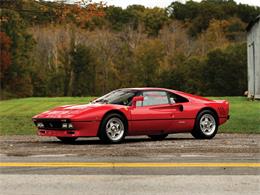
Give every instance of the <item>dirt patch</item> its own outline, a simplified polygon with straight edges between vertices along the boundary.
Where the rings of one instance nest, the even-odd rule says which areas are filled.
[[[136,156],[146,157],[182,154],[186,154],[191,153],[195,154],[216,153],[233,153],[253,154],[259,154],[260,134],[218,134],[213,140],[198,140],[194,139],[188,134],[178,134],[174,135],[171,135],[163,141],[152,141],[145,136],[137,137],[127,137],[123,144],[109,145],[102,144],[97,138],[81,138],[73,144],[63,144],[55,138],[34,136],[0,136],[0,153],[5,155],[12,156],[48,155],[70,154],[80,156]]]

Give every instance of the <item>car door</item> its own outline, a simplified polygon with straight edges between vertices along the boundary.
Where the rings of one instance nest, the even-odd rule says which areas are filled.
[[[163,91],[154,91],[150,90],[152,91],[143,91],[141,95],[144,96],[144,101],[140,102],[137,102],[136,107],[132,107],[130,111],[131,115],[131,121],[129,121],[131,126],[132,131],[128,133],[131,134],[157,134],[167,132],[167,131],[171,125],[172,113],[172,109],[167,92]]]

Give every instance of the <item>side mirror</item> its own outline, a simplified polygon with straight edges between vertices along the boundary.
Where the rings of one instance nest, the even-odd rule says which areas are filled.
[[[144,101],[144,97],[142,96],[135,96],[132,101],[132,107],[136,107],[136,103],[139,101]]]

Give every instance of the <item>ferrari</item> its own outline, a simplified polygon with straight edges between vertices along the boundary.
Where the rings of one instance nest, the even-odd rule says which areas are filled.
[[[80,137],[99,137],[104,143],[119,143],[123,141],[126,136],[146,135],[153,140],[162,140],[170,134],[177,133],[191,133],[194,138],[199,139],[211,139],[216,135],[219,126],[225,123],[229,118],[229,102],[225,100],[210,100],[206,98],[175,90],[160,88],[125,88],[115,90],[84,105],[67,105],[61,106],[34,116],[32,119],[38,130],[38,135],[43,136],[52,136],[56,137],[63,142],[71,143]]]

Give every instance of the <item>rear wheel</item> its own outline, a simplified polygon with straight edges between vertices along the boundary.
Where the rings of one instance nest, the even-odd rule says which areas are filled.
[[[161,134],[159,135],[148,135],[148,137],[149,137],[153,140],[155,141],[160,140],[166,139],[165,138],[169,135],[167,134]]]
[[[57,137],[61,142],[66,143],[74,143],[77,138],[78,137]]]
[[[191,134],[192,134],[194,138],[199,139],[210,139],[214,137],[216,135],[218,128],[217,115],[216,117],[215,113],[210,110],[203,110],[203,111],[199,113],[196,119],[195,126]]]
[[[107,115],[102,121],[100,128],[100,133],[99,137],[103,142],[108,143],[119,143],[124,139],[127,128],[126,122],[123,117],[120,114],[114,113]]]

